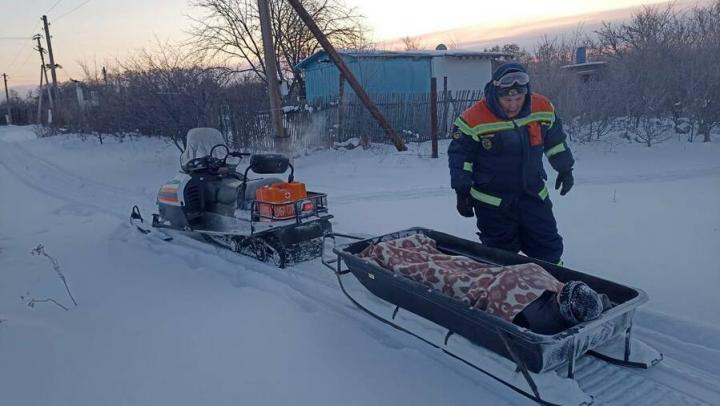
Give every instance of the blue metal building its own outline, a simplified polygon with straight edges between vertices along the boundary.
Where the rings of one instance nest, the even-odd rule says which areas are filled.
[[[413,51],[403,52],[381,51],[339,52],[344,61],[369,94],[401,93],[405,94],[430,93],[430,78],[434,76],[442,81],[443,76],[448,76],[449,89],[480,89],[491,76],[492,70],[491,62],[493,58],[508,56],[503,53],[437,50],[433,51]],[[306,87],[306,99],[311,102],[319,98],[336,97],[339,92],[339,72],[325,51],[319,51],[296,66],[304,75]]]

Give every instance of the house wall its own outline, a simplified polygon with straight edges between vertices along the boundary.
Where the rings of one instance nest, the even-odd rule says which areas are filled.
[[[338,94],[339,82],[339,72],[329,59],[325,57],[305,67],[303,71],[305,80],[306,90],[306,98],[309,102],[320,97],[324,97]]]
[[[492,63],[490,59],[484,58],[450,57],[434,57],[432,60],[432,73],[437,79],[438,91],[442,91],[443,85],[443,77],[447,75],[448,81],[448,90],[480,90],[484,88],[485,84],[491,80],[492,74]]]
[[[356,58],[346,55],[341,56],[358,80],[369,94],[386,93],[428,93],[430,88],[431,64],[430,58],[397,57],[393,58],[373,57]],[[339,87],[339,72],[329,58],[324,57],[305,67],[306,93],[307,100],[311,101],[319,97],[334,97],[338,95]],[[352,92],[350,86],[346,83],[346,92]]]

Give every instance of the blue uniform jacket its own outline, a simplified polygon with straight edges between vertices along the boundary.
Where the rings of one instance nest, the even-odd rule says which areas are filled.
[[[548,193],[544,183],[547,177],[543,167],[542,156],[546,155],[552,167],[559,172],[571,170],[575,161],[567,144],[561,121],[555,113],[554,108],[547,98],[538,94],[528,93],[520,114],[512,119],[507,118],[500,107],[495,94],[495,88],[490,81],[485,88],[485,97],[465,111],[455,122],[452,141],[448,150],[452,188],[461,193],[470,193],[476,199],[495,206],[500,206],[503,200],[523,194],[545,199]],[[502,76],[505,72],[496,72],[496,76]]]

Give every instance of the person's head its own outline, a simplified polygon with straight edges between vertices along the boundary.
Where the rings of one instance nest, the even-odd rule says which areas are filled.
[[[506,63],[497,68],[494,73],[491,81],[486,87],[486,92],[489,99],[494,98],[502,112],[508,118],[513,118],[519,115],[526,104],[526,100],[527,96],[530,92],[529,81],[529,76],[522,65],[515,63]]]
[[[513,118],[519,115],[525,102],[526,92],[519,93],[514,93],[503,96],[498,96],[498,102],[508,118]]]
[[[599,317],[603,310],[603,302],[599,294],[582,281],[570,281],[565,284],[556,296],[559,307],[560,313],[564,320],[574,325],[583,322],[595,319]]]

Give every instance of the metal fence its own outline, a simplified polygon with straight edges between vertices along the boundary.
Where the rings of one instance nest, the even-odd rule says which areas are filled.
[[[354,138],[360,139],[366,142],[382,143],[390,142],[383,130],[370,114],[355,93],[349,93],[341,99],[337,97],[317,99],[305,105],[285,108],[284,123],[287,134],[292,140],[292,144],[297,151],[330,146],[337,142],[344,142]],[[421,142],[431,140],[431,98],[429,93],[419,94],[392,94],[372,94],[371,98],[400,137],[406,142]],[[271,149],[273,145],[272,129],[269,111],[243,116],[243,127],[234,126],[231,138],[238,147],[264,149]],[[438,135],[440,139],[449,137],[453,122],[460,113],[482,97],[482,90],[463,90],[455,91],[439,92],[437,97]]]
[[[387,142],[387,136],[353,92],[341,99],[321,99],[313,101],[311,105],[319,112],[324,113],[327,133],[333,141],[342,142],[352,138],[363,138],[372,142]],[[432,135],[431,122],[431,93],[417,94],[401,94],[393,93],[370,95],[374,102],[400,137],[407,142],[420,142],[430,140]],[[438,131],[438,138],[447,138],[457,115],[481,98],[483,91],[477,90],[439,92],[437,97]]]

